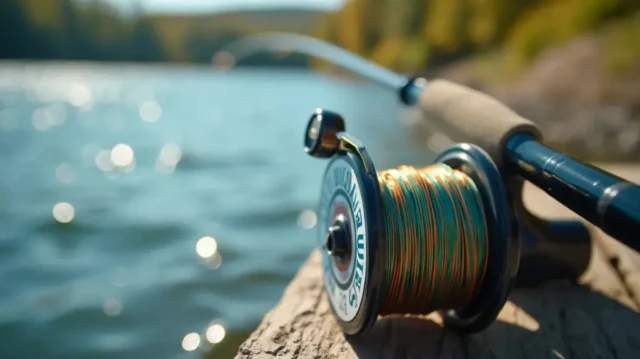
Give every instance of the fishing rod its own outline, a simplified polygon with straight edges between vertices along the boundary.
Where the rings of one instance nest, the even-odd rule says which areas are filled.
[[[443,151],[430,167],[417,169],[406,165],[378,172],[363,143],[346,131],[346,120],[336,113],[318,108],[312,115],[305,130],[304,149],[312,157],[330,159],[324,175],[318,211],[318,235],[322,243],[324,281],[333,313],[346,335],[357,335],[369,329],[380,314],[441,312],[446,326],[463,335],[481,331],[494,321],[507,299],[515,282],[530,285],[556,279],[576,279],[588,266],[593,238],[586,226],[577,221],[550,221],[537,218],[526,210],[522,201],[522,184],[527,180],[603,231],[636,251],[640,251],[640,187],[614,175],[545,146],[541,132],[537,125],[486,94],[446,80],[429,80],[419,77],[407,78],[333,45],[302,35],[267,33],[243,38],[226,49],[238,60],[263,51],[286,50],[324,59],[394,91],[401,103],[421,109],[425,120],[436,122],[459,142]]]

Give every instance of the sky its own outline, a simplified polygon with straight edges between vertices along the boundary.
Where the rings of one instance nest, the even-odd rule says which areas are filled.
[[[154,12],[173,13],[177,12],[182,13],[226,11],[231,10],[254,9],[273,7],[289,7],[333,10],[339,8],[346,0],[106,0],[116,6],[124,10],[131,8],[131,5],[137,1],[145,11]]]

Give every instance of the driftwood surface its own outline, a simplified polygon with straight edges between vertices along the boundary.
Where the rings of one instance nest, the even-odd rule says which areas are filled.
[[[586,358],[639,359],[640,353],[640,255],[592,227],[595,238],[589,268],[577,284],[555,283],[533,289],[515,289],[496,321],[483,333],[461,338],[442,328],[440,317],[436,313],[425,317],[411,316],[378,319],[372,331],[365,336],[347,340],[334,320],[322,285],[321,258],[316,250],[287,288],[280,302],[265,317],[257,329],[240,348],[236,358],[498,358]],[[524,192],[525,204],[533,213],[546,218],[576,218],[574,214],[540,190],[527,183]],[[640,166],[608,165],[603,167],[611,172],[640,184]]]

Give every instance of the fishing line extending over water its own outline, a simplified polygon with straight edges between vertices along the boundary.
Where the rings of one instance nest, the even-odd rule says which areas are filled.
[[[407,83],[407,78],[331,44],[311,37],[297,34],[273,32],[244,37],[226,46],[220,51],[227,52],[233,56],[236,64],[249,57],[263,52],[274,53],[285,51],[298,53],[322,59],[352,72],[390,89],[397,90],[404,87]]]

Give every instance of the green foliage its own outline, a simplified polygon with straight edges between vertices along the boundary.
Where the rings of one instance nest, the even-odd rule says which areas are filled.
[[[546,48],[560,44],[580,34],[599,27],[605,22],[626,12],[634,9],[633,2],[622,0],[557,0],[543,3],[529,10],[513,27],[506,43],[506,49],[511,62],[516,66],[522,66],[527,64]],[[635,9],[640,8],[640,2],[636,1]]]
[[[5,34],[0,53],[1,58],[66,59],[112,61],[157,61],[210,63],[214,54],[222,47],[240,36],[261,31],[285,31],[315,35],[368,58],[382,65],[404,72],[416,72],[428,66],[438,66],[476,53],[500,50],[504,72],[513,72],[527,65],[546,49],[618,19],[629,18],[628,14],[640,10],[640,1],[634,0],[351,0],[338,12],[326,14],[300,10],[281,10],[199,15],[150,15],[137,12],[125,16],[102,0],[86,0],[77,3],[71,0],[1,0],[0,5],[0,20]],[[637,60],[638,26],[627,25],[618,27],[621,34],[611,35],[610,66],[621,71]],[[251,59],[242,64],[269,64],[307,66],[307,59],[291,56],[284,59],[265,54]]]
[[[580,34],[594,30],[616,18],[624,17],[640,8],[640,1],[634,0],[399,0],[382,2],[378,0],[351,0],[342,10],[335,14],[328,15],[327,23],[331,23],[335,30],[317,32],[318,36],[365,56],[380,64],[404,71],[415,71],[424,68],[428,63],[435,66],[475,53],[498,48],[504,48],[506,64],[514,69],[528,64],[547,48],[560,44]],[[630,35],[621,41],[635,42]],[[620,52],[621,62],[627,56]],[[369,34],[365,42],[362,34]],[[377,16],[372,9],[379,9]]]
[[[634,70],[634,66],[637,67],[640,65],[640,10],[635,15],[623,20],[616,21],[607,28],[604,35],[606,40],[606,47],[607,61],[608,68],[615,74],[622,74],[628,71]]]

